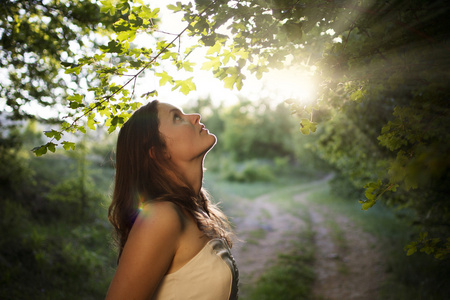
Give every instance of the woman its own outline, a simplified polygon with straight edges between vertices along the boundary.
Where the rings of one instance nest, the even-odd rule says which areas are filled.
[[[200,114],[185,114],[175,106],[155,100],[137,110],[121,129],[117,140],[115,186],[111,205],[109,209],[109,219],[115,229],[119,255],[118,266],[107,295],[107,299],[187,299],[206,300],[237,299],[237,281],[238,273],[228,247],[231,246],[228,221],[220,210],[211,203],[202,187],[204,158],[207,153],[216,143],[216,137],[208,131],[200,121]]]

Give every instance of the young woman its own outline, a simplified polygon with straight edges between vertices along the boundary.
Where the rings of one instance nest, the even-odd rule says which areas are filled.
[[[200,121],[200,114],[185,114],[178,108],[170,104],[154,101],[137,110],[121,129],[117,140],[115,186],[111,205],[109,209],[109,219],[115,229],[119,255],[118,266],[107,295],[106,299],[153,299],[162,300],[169,299],[222,300],[237,299],[238,272],[229,250],[231,243],[227,219],[218,208],[210,202],[206,193],[202,188],[204,156],[216,144],[216,137],[208,131]]]

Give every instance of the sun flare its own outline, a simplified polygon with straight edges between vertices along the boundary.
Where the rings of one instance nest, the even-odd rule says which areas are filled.
[[[280,94],[287,98],[292,98],[298,100],[302,102],[307,102],[311,101],[313,96],[314,90],[314,84],[311,76],[304,71],[294,70],[277,70],[268,74],[267,80],[269,85],[276,89]]]
[[[247,91],[252,91],[255,96],[265,98],[269,98],[277,102],[283,101],[288,99],[292,99],[305,104],[313,101],[315,92],[315,83],[313,79],[313,75],[309,72],[299,69],[285,69],[281,70],[272,70],[265,74],[261,80],[248,80],[244,85],[244,93]]]

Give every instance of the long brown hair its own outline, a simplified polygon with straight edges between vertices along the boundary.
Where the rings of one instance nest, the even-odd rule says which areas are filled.
[[[155,201],[170,201],[191,214],[195,219],[200,230],[209,237],[223,237],[231,248],[230,227],[225,216],[216,205],[212,204],[203,188],[198,195],[187,183],[181,186],[170,179],[167,173],[171,166],[169,161],[164,153],[166,146],[164,140],[159,131],[158,101],[155,100],[138,109],[123,126],[120,130],[117,142],[116,155],[116,170],[113,197],[108,213],[108,218],[115,230],[115,241],[118,248],[120,257],[130,231],[139,212],[139,206],[142,202]],[[177,175],[182,183],[184,178]]]

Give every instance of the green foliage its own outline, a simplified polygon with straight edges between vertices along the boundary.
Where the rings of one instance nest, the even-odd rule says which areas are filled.
[[[210,99],[201,99],[185,110],[200,112],[202,116],[202,121],[210,131],[219,137],[218,143],[212,152],[208,154],[206,165],[208,170],[220,173],[224,179],[240,182],[273,181],[281,175],[314,172],[313,159],[311,151],[307,149],[306,144],[314,139],[313,135],[307,142],[305,137],[299,136],[294,128],[295,120],[288,118],[290,112],[283,102],[273,108],[267,100],[256,103],[243,99],[233,106],[213,105]]]
[[[294,148],[292,137],[295,131],[294,125],[296,121],[285,117],[290,113],[283,103],[273,108],[267,100],[256,104],[244,100],[237,104],[226,109],[221,116],[223,120],[227,120],[224,125],[224,130],[221,136],[224,150],[228,151],[234,155],[236,160],[240,161],[251,158],[271,158],[279,156],[293,156]]]
[[[29,145],[43,138],[36,135],[36,126],[32,121],[22,133],[15,127],[6,140],[9,144],[2,143],[0,160],[3,167],[0,177],[2,196],[0,200],[0,229],[2,236],[0,243],[0,299],[94,299],[103,298],[111,279],[116,258],[114,253],[110,248],[110,229],[106,216],[106,210],[101,205],[105,198],[112,177],[102,170],[101,179],[109,178],[109,184],[90,176],[89,165],[85,159],[85,155],[78,152],[84,148],[83,144],[79,144],[78,151],[69,158],[58,153],[36,159],[29,151]],[[24,143],[23,138],[31,138]]]
[[[411,255],[415,253],[420,249],[420,252],[423,252],[427,254],[433,254],[437,259],[441,259],[445,257],[450,254],[450,239],[448,239],[444,242],[439,238],[428,238],[428,232],[421,232],[418,239],[405,246],[405,251],[407,251],[407,256]]]
[[[0,49],[2,53],[0,60],[0,69],[3,75],[0,80],[0,97],[11,112],[8,117],[14,119],[40,118],[30,107],[23,109],[29,104],[35,104],[34,108],[39,107],[52,107],[58,103],[62,103],[67,92],[70,88],[66,77],[61,75],[61,62],[77,56],[75,48],[84,46],[96,41],[92,39],[88,41],[82,37],[106,31],[111,27],[112,19],[101,13],[99,7],[95,2],[82,0],[70,1],[39,1],[5,0],[0,7],[0,28],[2,28],[0,38]],[[80,70],[76,67],[72,71],[79,74]],[[76,78],[77,83],[82,78]],[[47,120],[51,122],[56,120]]]
[[[221,164],[223,165],[220,171],[222,178],[229,181],[243,182],[268,181],[273,181],[275,177],[272,166],[266,162],[259,160],[249,160],[243,163],[234,163],[233,161],[224,159]]]
[[[106,44],[99,46],[97,51],[88,51],[75,60],[71,59],[61,64],[66,68],[65,73],[79,79],[87,73],[89,77],[95,75],[95,79],[88,82],[88,92],[75,91],[67,99],[69,109],[68,121],[63,122],[60,130],[53,130],[48,134],[50,141],[43,145],[36,147],[32,150],[38,157],[50,151],[54,152],[58,145],[63,146],[65,150],[75,148],[74,144],[60,140],[65,133],[85,132],[89,129],[96,130],[96,125],[104,124],[110,134],[120,127],[142,103],[134,100],[136,80],[147,69],[152,71],[155,76],[161,77],[159,85],[171,84],[173,91],[177,90],[186,95],[197,88],[192,77],[184,79],[177,79],[167,73],[161,65],[161,61],[167,60],[176,66],[177,70],[192,72],[195,64],[185,59],[194,48],[187,48],[183,59],[179,44],[178,53],[174,51],[176,41],[180,42],[181,33],[169,40],[159,37],[157,21],[159,8],[152,9],[141,1],[110,1],[106,0],[101,2],[100,12],[109,14],[115,20],[111,28],[114,33]],[[138,47],[132,44],[133,40],[140,34],[154,36],[156,43],[148,47]],[[156,89],[144,94],[146,98],[157,95]]]
[[[355,202],[356,199],[360,199],[364,193],[363,187],[358,188],[351,182],[347,176],[340,174],[337,170],[333,170],[335,174],[328,184],[333,194],[341,198],[346,199],[350,202]]]
[[[2,166],[0,169],[0,188],[2,192],[2,198],[9,198],[13,199],[16,195],[22,195],[26,194],[25,190],[21,189],[20,185],[23,181],[27,182],[31,182],[31,177],[35,174],[29,169],[28,164],[27,157],[21,150],[23,142],[20,132],[17,128],[14,128],[10,131],[9,136],[2,136],[5,134],[0,134],[0,161]]]

